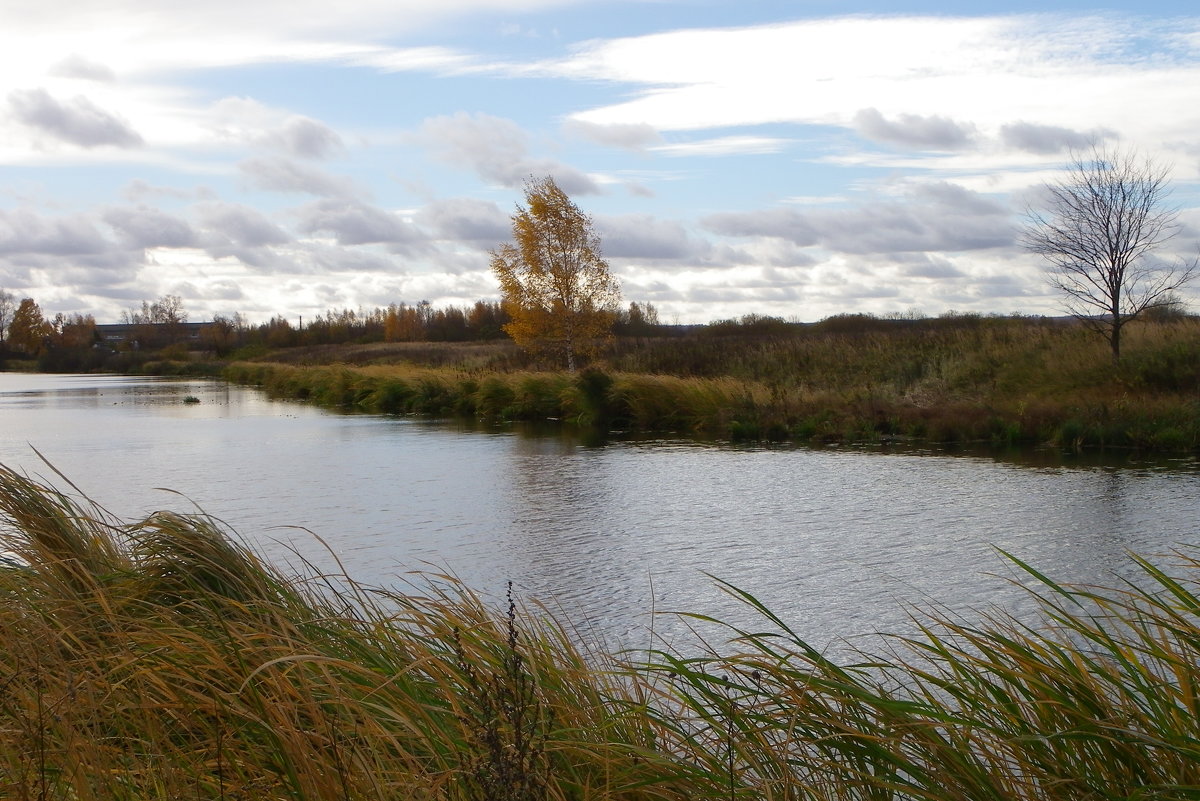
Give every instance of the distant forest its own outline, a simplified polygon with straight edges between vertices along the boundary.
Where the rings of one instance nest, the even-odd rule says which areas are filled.
[[[255,325],[239,314],[203,322],[190,322],[180,297],[168,295],[124,313],[120,324],[98,325],[92,315],[61,315],[45,318],[34,299],[26,298],[15,304],[13,296],[0,290],[0,367],[6,360],[35,361],[42,371],[120,369],[122,361],[139,361],[153,353],[164,358],[187,359],[198,351],[219,359],[255,356],[271,350],[332,345],[417,342],[450,343],[508,340],[503,328],[510,318],[499,301],[480,300],[471,306],[434,307],[429,301],[369,309],[331,310],[311,318],[277,316]],[[932,318],[913,311],[883,317],[862,313],[838,314],[810,324],[757,313],[693,325],[663,324],[653,304],[633,302],[615,314],[613,333],[617,338],[724,337],[777,337],[801,333],[842,334],[878,332],[916,327],[932,329],[978,325],[985,321],[1019,317],[951,311]],[[1146,316],[1176,319],[1187,315],[1182,304],[1174,303]],[[1034,317],[1025,319],[1064,323],[1071,319]]]

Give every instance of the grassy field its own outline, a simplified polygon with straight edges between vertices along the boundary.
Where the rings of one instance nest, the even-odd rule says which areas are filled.
[[[1200,318],[1129,325],[1121,365],[1114,368],[1105,341],[1078,325],[1043,319],[966,317],[911,321],[833,318],[818,325],[726,334],[707,330],[680,336],[618,339],[603,359],[576,375],[541,369],[510,343],[406,343],[329,346],[278,351],[219,367],[230,380],[261,386],[274,395],[374,413],[456,415],[493,420],[561,420],[603,432],[636,431],[756,441],[871,441],[907,439],[944,443],[1051,444],[1070,449],[1093,447],[1187,452],[1200,448]],[[176,363],[149,366],[166,373],[181,368]]]
[[[1027,568],[1040,584],[1041,624],[1018,623],[998,613],[921,620],[921,636],[894,639],[884,652],[837,664],[807,645],[748,593],[725,587],[759,614],[762,624],[691,652],[581,652],[566,622],[515,599],[495,610],[450,578],[432,575],[408,593],[362,586],[344,576],[285,574],[256,556],[217,522],[202,515],[161,512],[137,521],[117,520],[89,501],[0,468],[0,645],[0,798],[33,801],[260,799],[504,801],[898,799],[1195,799],[1200,782],[1200,701],[1195,670],[1200,658],[1200,560],[1180,553],[1167,572],[1141,559],[1141,580],[1116,589],[1063,587]]]

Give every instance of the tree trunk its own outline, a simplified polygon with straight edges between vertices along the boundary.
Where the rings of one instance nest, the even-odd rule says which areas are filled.
[[[1121,329],[1123,323],[1118,315],[1114,315],[1110,339],[1110,343],[1112,352],[1113,366],[1115,367],[1119,366]]]

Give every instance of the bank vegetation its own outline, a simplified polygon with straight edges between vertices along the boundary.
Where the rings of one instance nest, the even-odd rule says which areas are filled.
[[[851,315],[801,327],[766,318],[720,324],[672,335],[619,338],[603,357],[576,374],[543,369],[509,343],[388,343],[312,347],[267,352],[219,366],[221,374],[233,381],[259,386],[276,396],[373,413],[460,416],[490,421],[557,420],[605,434],[624,432],[708,437],[740,441],[859,442],[910,440],[939,443],[1052,444],[1069,449],[1098,447],[1190,452],[1200,447],[1200,318],[1185,317],[1139,322],[1128,326],[1124,359],[1114,367],[1104,342],[1076,323],[1055,319],[965,316],[919,320],[885,320]],[[186,367],[168,364],[151,368],[168,372]]]
[[[261,386],[277,396],[369,413],[456,416],[493,423],[549,420],[583,427],[589,436],[600,438],[628,433],[758,442],[873,442],[903,440],[934,443],[1049,444],[1068,449],[1113,448],[1184,452],[1200,449],[1200,319],[1170,304],[1123,326],[1121,362],[1115,364],[1104,340],[1079,321],[1066,318],[948,314],[940,317],[839,315],[808,325],[755,315],[698,326],[663,325],[652,306],[634,303],[617,315],[613,338],[579,371],[564,372],[558,360],[522,349],[503,336],[504,308],[482,300],[471,309],[396,306],[370,312],[334,311],[296,327],[279,317],[256,327],[224,320],[195,327],[195,339],[164,344],[142,326],[116,326],[132,340],[98,342],[96,326],[57,321],[37,354],[0,351],[0,367],[61,372],[109,372],[223,376],[231,380]]]

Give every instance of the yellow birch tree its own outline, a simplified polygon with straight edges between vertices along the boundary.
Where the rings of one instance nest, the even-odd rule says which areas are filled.
[[[537,180],[531,179],[525,185],[526,207],[519,206],[512,219],[513,242],[503,244],[491,252],[491,266],[500,284],[504,309],[511,319],[503,328],[519,346],[535,352],[548,352],[565,358],[567,369],[574,372],[579,357],[593,355],[602,343],[609,340],[621,299],[620,286],[601,255],[599,237],[594,233],[591,218],[580,210],[549,176]]]

